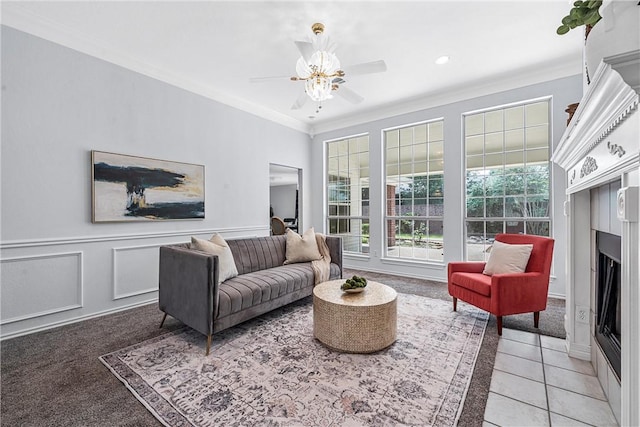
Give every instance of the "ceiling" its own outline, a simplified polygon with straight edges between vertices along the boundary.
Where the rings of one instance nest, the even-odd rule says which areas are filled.
[[[580,73],[582,53],[580,30],[561,36],[555,35],[555,29],[572,4],[569,0],[449,1],[379,1],[355,2],[297,1],[293,2],[247,1],[160,1],[2,2],[2,23],[120,65],[296,129],[313,134],[375,119],[422,109],[455,101]],[[312,36],[311,25],[317,21],[325,25],[325,34],[337,43],[336,53],[343,66],[383,59],[389,69],[384,73],[346,77],[348,87],[365,98],[356,106],[339,97],[324,102],[321,110],[310,100],[299,111],[290,108],[302,90],[303,83],[286,79],[250,84],[251,77],[293,76],[299,53],[293,42]],[[450,56],[450,63],[437,66],[434,61],[443,54]]]

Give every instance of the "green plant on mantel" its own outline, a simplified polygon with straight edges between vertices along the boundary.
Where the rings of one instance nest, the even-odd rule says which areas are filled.
[[[601,15],[599,13],[599,9],[602,4],[602,0],[578,0],[573,3],[573,8],[571,9],[569,14],[562,19],[562,25],[557,28],[557,34],[562,35],[567,33],[572,29],[585,25],[587,28],[592,27],[601,19]]]

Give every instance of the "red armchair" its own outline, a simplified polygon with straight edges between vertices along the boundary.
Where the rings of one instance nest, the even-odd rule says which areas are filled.
[[[524,273],[495,274],[491,276],[483,274],[485,262],[452,262],[448,264],[448,290],[453,299],[453,310],[457,311],[457,300],[459,299],[486,311],[496,316],[498,335],[502,335],[502,316],[532,312],[534,316],[534,327],[538,328],[539,318],[539,312],[546,309],[549,282],[553,251],[554,239],[532,235],[512,234],[497,234],[495,240],[508,244],[534,244]]]

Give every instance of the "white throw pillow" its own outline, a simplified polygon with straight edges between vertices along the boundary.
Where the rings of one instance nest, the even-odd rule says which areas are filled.
[[[508,273],[522,273],[525,271],[530,255],[533,248],[533,244],[508,244],[497,241],[494,241],[483,274],[488,275]]]
[[[287,228],[286,237],[286,259],[284,264],[289,264],[313,261],[322,258],[318,248],[316,240],[314,228],[312,227],[303,233],[302,236]]]
[[[194,237],[191,237],[191,248],[210,254],[217,255],[218,257],[218,284],[230,278],[236,277],[238,273],[232,253],[225,240],[219,234],[214,234],[210,240],[205,240]]]

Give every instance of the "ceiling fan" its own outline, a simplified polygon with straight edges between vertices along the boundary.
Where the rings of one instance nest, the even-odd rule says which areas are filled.
[[[321,102],[332,98],[334,93],[348,101],[355,104],[362,102],[364,98],[358,94],[344,86],[347,76],[384,72],[387,68],[383,60],[357,64],[341,68],[340,62],[334,52],[336,46],[324,33],[324,25],[320,23],[314,23],[311,28],[315,36],[306,41],[294,41],[301,55],[296,64],[296,76],[288,77],[292,81],[304,81],[304,89],[290,109],[300,109],[306,103],[309,98],[319,103],[317,113],[321,107]],[[262,77],[249,79],[253,82],[263,82],[276,79],[281,79],[285,77]]]

